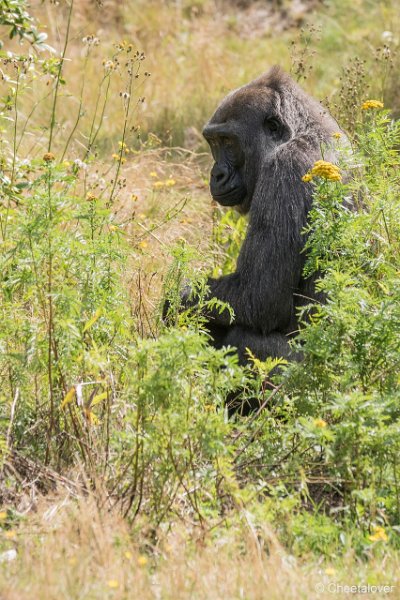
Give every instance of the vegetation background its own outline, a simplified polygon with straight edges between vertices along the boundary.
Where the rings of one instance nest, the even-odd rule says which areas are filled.
[[[399,597],[400,472],[399,461],[400,268],[399,127],[400,17],[396,0],[253,1],[204,0],[48,1],[0,0],[0,130],[0,429],[0,596],[6,598],[329,598],[344,585]],[[204,274],[232,271],[246,226],[245,220],[212,204],[208,192],[210,157],[200,130],[222,97],[278,62],[307,90],[325,104],[352,138],[353,154],[341,157],[341,167],[352,173],[350,184],[315,178],[315,207],[311,214],[308,271],[321,270],[328,301],[303,328],[299,338],[305,357],[301,365],[287,365],[268,392],[263,383],[276,363],[255,361],[252,370],[241,369],[231,352],[209,349],[200,313],[174,314],[175,325],[167,330],[158,318],[163,297],[168,296],[175,306],[184,279],[204,292]],[[226,393],[240,386],[246,395],[259,395],[263,410],[249,417],[228,419],[223,406]],[[360,212],[350,213],[342,200],[356,197]]]

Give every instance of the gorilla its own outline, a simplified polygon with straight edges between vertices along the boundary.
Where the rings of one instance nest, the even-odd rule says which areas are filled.
[[[249,217],[247,233],[239,254],[235,272],[221,277],[208,279],[208,299],[216,298],[230,305],[234,312],[234,320],[227,310],[207,309],[206,319],[211,343],[218,348],[229,346],[236,348],[240,365],[249,362],[248,348],[258,359],[281,357],[290,360],[300,360],[300,355],[292,350],[289,342],[299,329],[298,313],[301,306],[313,301],[324,300],[315,288],[315,277],[306,278],[303,273],[306,257],[304,250],[306,239],[305,229],[313,195],[313,185],[301,179],[318,159],[336,162],[338,141],[334,141],[333,134],[341,132],[340,144],[348,144],[347,138],[331,115],[316,101],[309,96],[280,68],[275,66],[255,80],[229,94],[221,103],[202,132],[209,145],[215,162],[210,174],[210,189],[213,199],[223,206],[233,207]],[[190,289],[186,288],[181,295],[182,307],[192,306],[197,302]],[[164,317],[168,311],[168,302],[164,307]]]
[[[279,67],[275,66],[254,81],[230,93],[221,103],[202,132],[209,145],[215,162],[211,170],[210,189],[213,199],[223,206],[234,207],[241,213],[250,215],[247,234],[240,251],[235,272],[221,277],[208,279],[209,299],[214,297],[231,305],[235,316],[232,323],[228,311],[211,310],[207,315],[212,342],[216,347],[231,346],[236,347],[241,365],[249,361],[247,348],[258,358],[279,357],[295,360],[300,357],[290,348],[289,341],[298,330],[298,309],[311,301],[322,301],[321,295],[315,291],[315,277],[305,278],[303,272],[306,257],[303,251],[306,240],[304,230],[312,203],[313,185],[302,181],[302,177],[320,158],[335,163],[338,143],[333,141],[333,133],[341,132],[340,144],[348,144],[347,138],[331,115],[316,101],[309,96]],[[183,305],[194,302],[187,291],[182,294]]]

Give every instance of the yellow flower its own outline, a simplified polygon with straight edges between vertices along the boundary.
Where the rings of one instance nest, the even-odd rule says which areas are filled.
[[[125,558],[129,560],[132,559],[133,556],[131,552],[130,551],[126,551],[124,554]]]
[[[174,179],[170,178],[165,181],[165,186],[167,187],[171,187],[175,185],[176,183],[176,181]]]
[[[308,172],[302,177],[302,181],[306,183],[311,182],[313,178],[310,172]]]
[[[342,137],[342,133],[338,132],[336,132],[332,134],[332,137],[338,140],[339,139]]]
[[[127,154],[129,154],[130,150],[126,143],[121,141],[119,141],[118,144],[123,151]]]
[[[133,202],[134,202],[138,201],[139,198],[138,197],[136,194],[132,194],[131,198]]]
[[[1,511],[0,514],[0,520],[5,520],[7,517],[7,511]]]
[[[120,154],[114,153],[113,152],[112,157],[113,159],[121,162],[121,164],[124,164],[126,162],[126,158],[120,156]]]
[[[86,200],[92,202],[92,201],[96,201],[97,199],[97,198],[92,192],[88,192],[86,198]]]
[[[144,555],[140,555],[137,560],[137,562],[140,567],[145,567],[148,562],[148,560],[146,556]]]
[[[153,172],[150,172],[150,177],[154,178],[158,178],[158,174],[154,171],[151,171]]]
[[[373,529],[374,533],[368,537],[369,540],[375,542],[381,541],[385,542],[389,539],[384,528],[380,526],[373,526]]]
[[[341,176],[340,172],[339,167],[327,161],[321,160],[315,162],[315,163],[311,170],[311,175],[321,177],[321,178],[333,181],[341,181]]]
[[[326,421],[321,418],[315,418],[313,422],[314,426],[315,426],[319,428],[325,428],[327,425]]]
[[[44,154],[43,159],[46,162],[51,162],[55,160],[55,155],[53,153],[49,152],[48,152]]]
[[[160,181],[156,181],[153,183],[153,187],[157,189],[164,187],[164,182]]]
[[[334,576],[336,574],[336,570],[334,568],[330,567],[329,567],[325,569],[325,574],[329,576]]]
[[[380,101],[376,100],[367,100],[361,105],[361,109],[363,110],[376,109],[382,109],[384,108],[384,104]]]
[[[148,242],[145,240],[144,240],[140,242],[139,245],[140,248],[144,249],[148,247]]]
[[[9,530],[4,532],[4,536],[5,538],[10,540],[15,538],[16,536],[16,532],[13,530]]]
[[[119,582],[117,580],[111,579],[112,580],[108,580],[107,583],[108,587],[112,589],[117,589],[119,586]]]

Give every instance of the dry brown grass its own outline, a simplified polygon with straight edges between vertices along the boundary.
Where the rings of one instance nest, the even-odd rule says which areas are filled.
[[[145,523],[137,524],[133,533],[117,514],[99,510],[93,498],[77,501],[66,498],[57,497],[41,501],[36,514],[28,516],[16,531],[15,539],[6,543],[17,550],[17,558],[9,563],[0,563],[0,597],[4,600],[47,599],[122,599],[227,600],[239,599],[266,600],[332,598],[334,594],[327,588],[330,582],[345,585],[386,585],[398,586],[388,597],[397,599],[400,582],[400,563],[398,558],[384,558],[364,564],[347,555],[333,571],[330,562],[299,562],[284,551],[267,525],[255,532],[244,511],[236,526],[229,528],[222,526],[209,532],[195,533],[189,523],[172,526],[162,539],[144,545],[145,533],[150,533]],[[326,586],[322,592],[318,586]]]
[[[67,55],[72,61],[65,71],[71,96],[65,97],[62,109],[66,131],[72,122],[76,111],[84,59],[83,36],[93,34],[99,37],[101,45],[95,48],[85,76],[89,93],[84,101],[90,114],[93,107],[93,96],[103,57],[109,56],[113,42],[124,39],[146,53],[145,69],[153,75],[140,90],[147,98],[137,115],[144,131],[155,131],[165,141],[172,139],[174,144],[184,144],[192,127],[199,134],[202,126],[221,98],[230,90],[248,81],[277,62],[287,69],[291,68],[291,42],[299,39],[298,26],[316,25],[321,32],[310,39],[307,33],[302,37],[317,54],[306,59],[314,66],[305,83],[310,92],[320,98],[333,97],[340,86],[340,73],[355,54],[368,61],[368,70],[371,74],[371,94],[380,96],[383,86],[392,106],[398,100],[392,88],[398,78],[399,60],[395,60],[395,69],[383,84],[382,66],[374,61],[375,48],[382,45],[382,32],[389,30],[393,35],[392,49],[394,56],[398,47],[400,23],[395,2],[381,4],[363,0],[349,4],[343,0],[328,4],[312,1],[275,3],[253,2],[242,8],[236,2],[209,0],[187,0],[177,1],[147,0],[105,1],[101,7],[95,0],[75,2],[71,41]],[[31,10],[40,17],[49,34],[49,42],[61,49],[65,22],[65,4],[56,6],[34,0]],[[104,144],[118,137],[119,107],[116,97],[107,124],[107,139],[101,140]],[[118,84],[112,94],[118,95]],[[297,48],[299,54],[304,45]]]
[[[142,334],[154,333],[154,316],[157,311],[157,304],[161,294],[164,278],[172,259],[171,248],[181,241],[188,243],[198,251],[203,266],[208,262],[212,265],[212,229],[216,208],[211,199],[208,188],[208,173],[209,157],[197,154],[181,149],[158,148],[131,156],[123,166],[122,175],[126,178],[127,186],[121,190],[116,207],[118,221],[128,223],[123,229],[132,247],[132,255],[134,278],[130,283],[134,308],[142,325]],[[173,182],[172,186],[166,186],[165,181]]]

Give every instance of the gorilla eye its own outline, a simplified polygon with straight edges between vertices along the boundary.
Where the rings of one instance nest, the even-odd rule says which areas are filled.
[[[264,121],[264,127],[271,133],[275,134],[279,132],[281,127],[281,125],[277,118],[271,117],[272,118],[266,117]]]
[[[224,136],[221,139],[221,141],[225,147],[232,147],[233,145],[233,140],[231,138]]]

